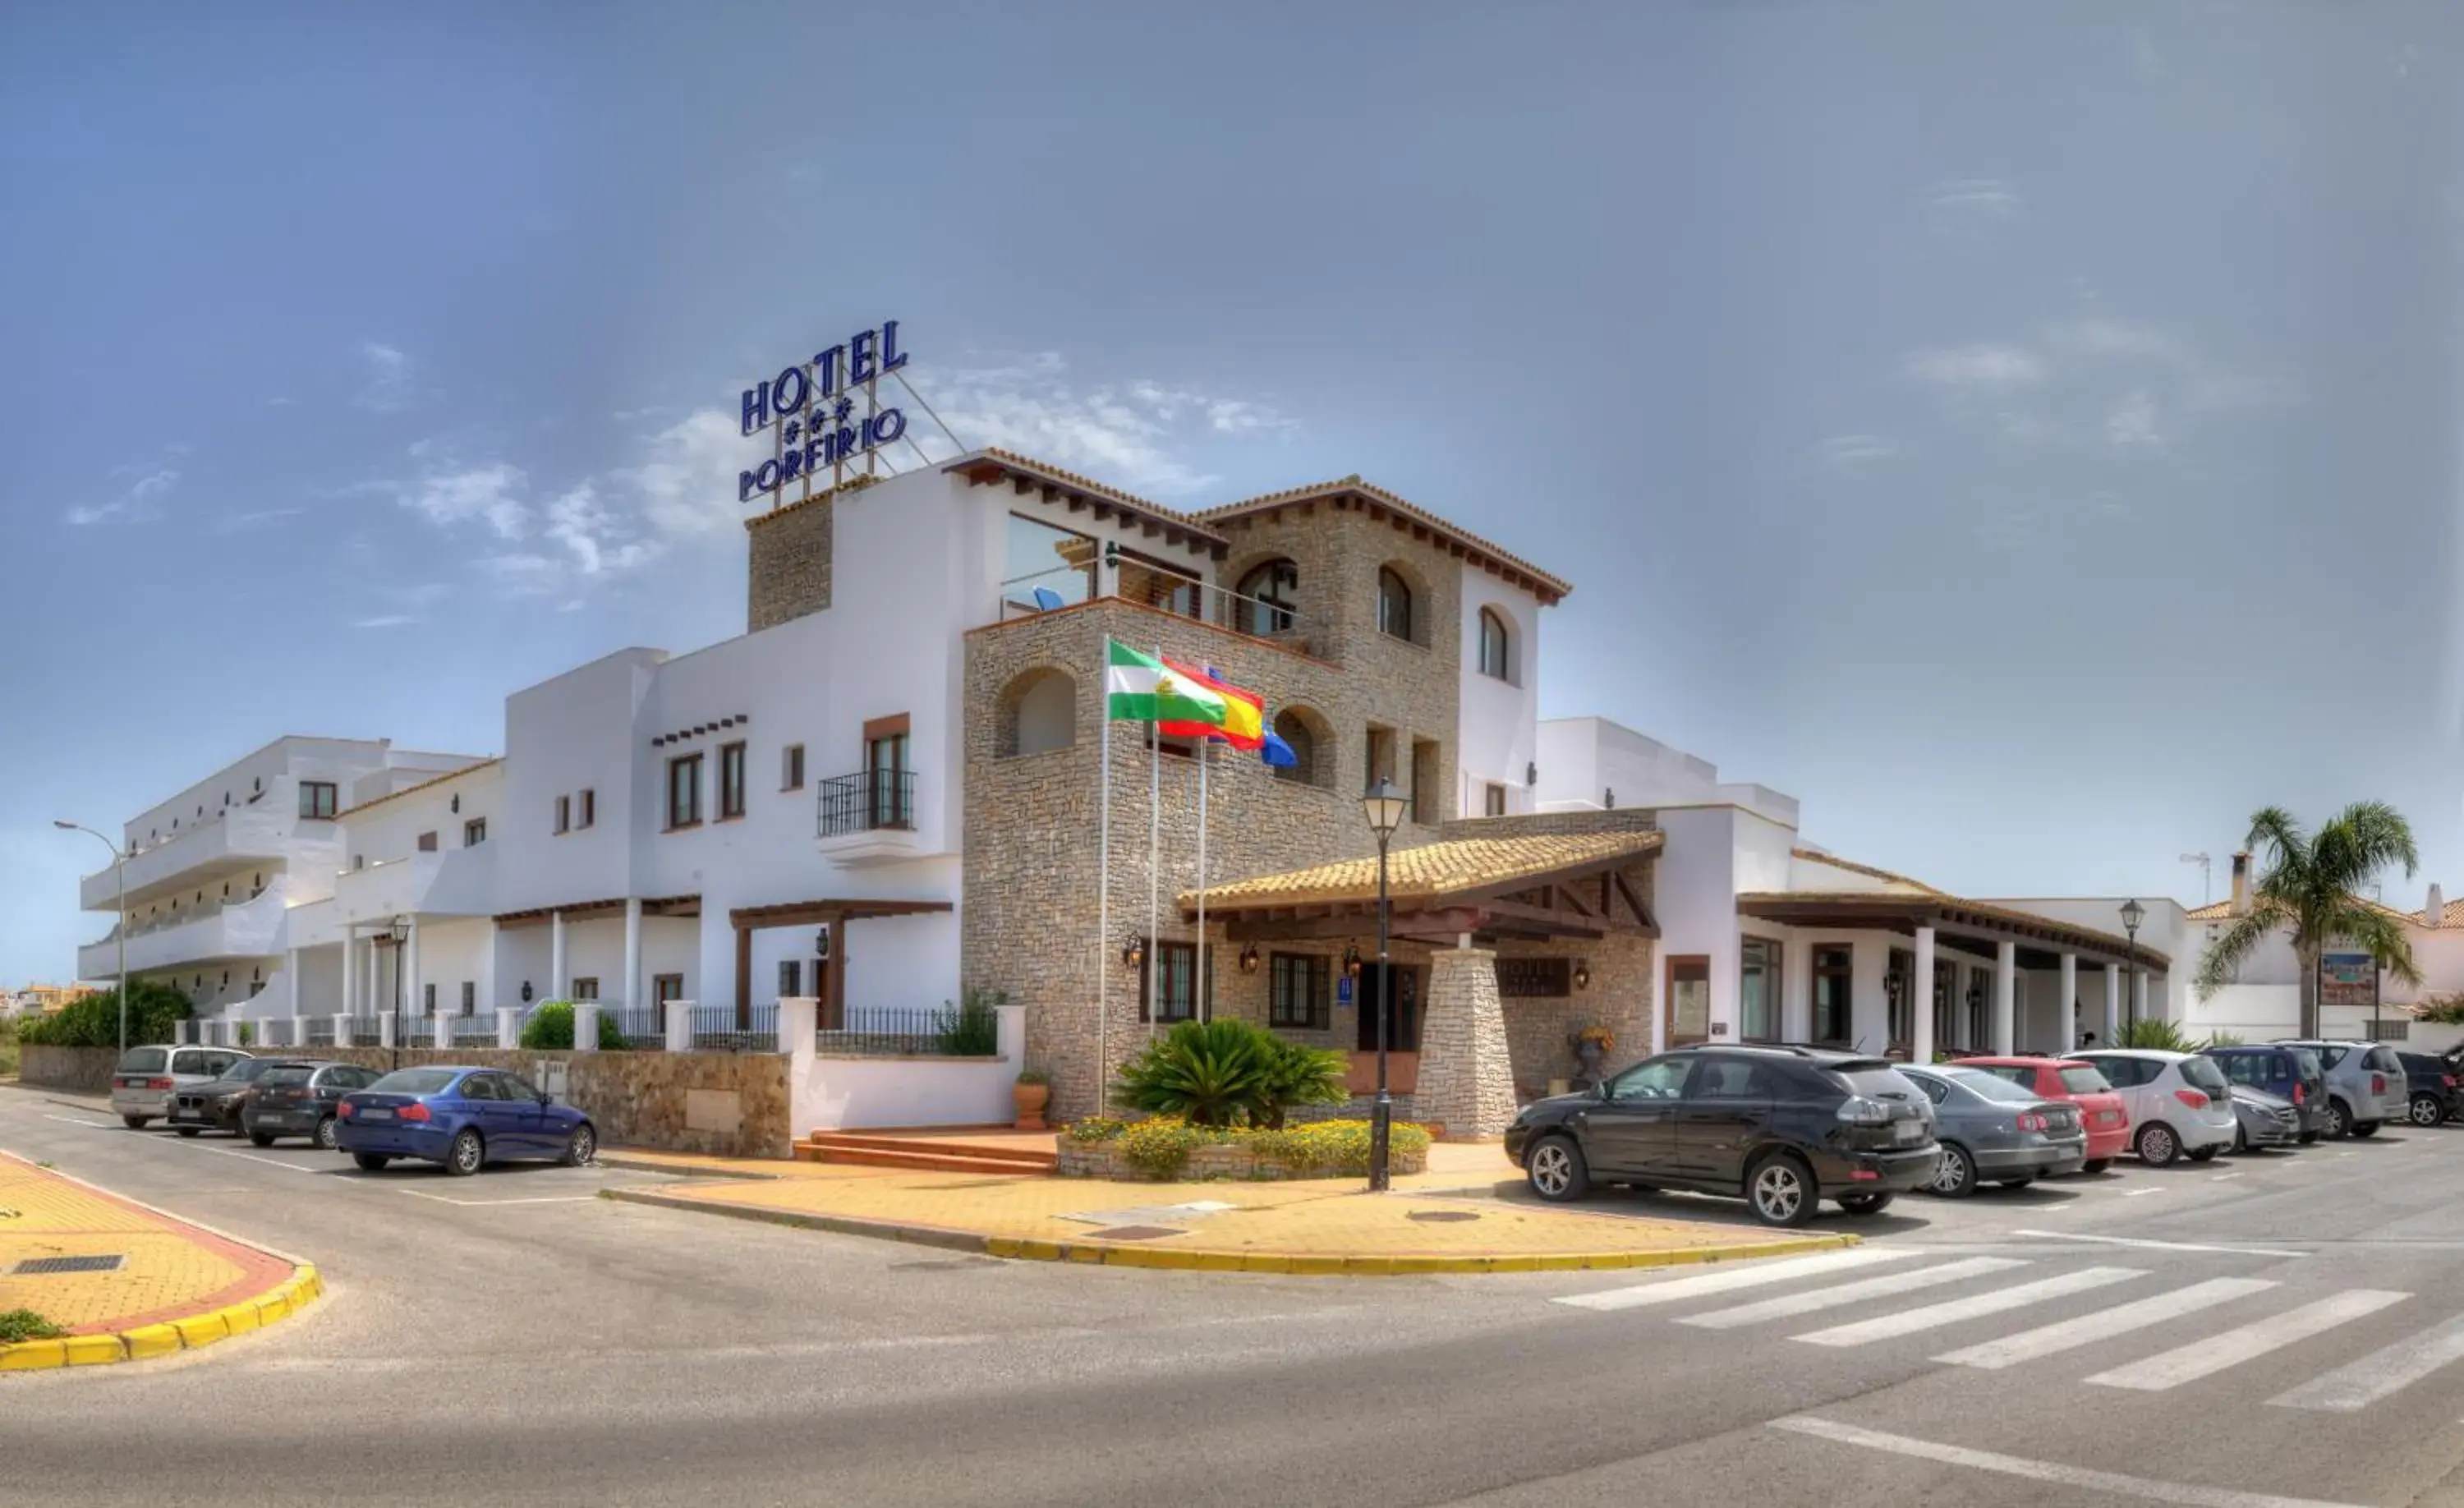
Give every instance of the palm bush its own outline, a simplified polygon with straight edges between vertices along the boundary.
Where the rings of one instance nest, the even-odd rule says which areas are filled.
[[[1153,1041],[1123,1068],[1114,1098],[1145,1114],[1177,1117],[1197,1126],[1222,1127],[1249,1112],[1265,1096],[1268,1072],[1268,1045],[1260,1039],[1269,1035],[1246,1021],[1225,1019],[1207,1022],[1184,1021],[1175,1024],[1163,1038]]]
[[[2160,1019],[2144,1019],[2129,1023],[2122,1032],[2117,1045],[2123,1048],[2189,1053],[2197,1051],[2204,1044],[2189,1038],[2176,1022]]]
[[[2409,879],[2419,864],[2414,841],[2404,818],[2384,802],[2358,802],[2348,807],[2309,835],[2282,808],[2267,807],[2253,816],[2248,844],[2266,851],[2267,869],[2253,892],[2251,907],[2208,947],[2194,984],[2203,999],[2232,981],[2238,967],[2266,941],[2280,932],[2288,935],[2299,964],[2299,1037],[2316,1038],[2320,1031],[2320,973],[2321,954],[2331,944],[2342,943],[2367,952],[2378,966],[2405,983],[2420,982],[2401,915],[2362,899],[2358,893],[2380,870],[2399,864]]]
[[[1289,1105],[1344,1104],[1350,1097],[1348,1055],[1289,1040],[1265,1032],[1260,1098],[1248,1110],[1250,1125],[1268,1129],[1282,1129]]]

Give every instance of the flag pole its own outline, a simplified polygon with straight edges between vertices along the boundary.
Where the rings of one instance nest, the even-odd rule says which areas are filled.
[[[1160,943],[1157,928],[1159,909],[1160,768],[1160,721],[1151,721],[1148,725],[1151,752],[1151,814],[1149,865],[1150,883],[1150,909],[1146,950],[1148,1015],[1151,1038],[1159,1024],[1163,1007],[1156,986]],[[1159,644],[1155,650],[1157,664],[1163,663],[1162,649]]]
[[[1198,743],[1199,769],[1198,777],[1199,804],[1197,938],[1195,959],[1194,1014],[1211,1021],[1211,992],[1208,988],[1206,922],[1208,776],[1213,738],[1200,738]]]
[[[1110,753],[1111,734],[1110,688],[1111,640],[1106,634],[1103,648],[1103,662],[1106,667],[1101,692],[1102,724],[1099,740],[1099,939],[1095,961],[1098,985],[1099,1050],[1097,1063],[1097,1091],[1093,1113],[1100,1116],[1109,1109],[1109,1019],[1108,1016],[1109,972],[1107,951],[1111,945],[1109,907]]]

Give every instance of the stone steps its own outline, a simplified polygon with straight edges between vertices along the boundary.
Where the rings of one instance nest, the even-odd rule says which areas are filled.
[[[856,1166],[1021,1176],[1050,1176],[1055,1172],[1058,1158],[1052,1150],[862,1133],[816,1132],[795,1145],[794,1154],[799,1160]]]

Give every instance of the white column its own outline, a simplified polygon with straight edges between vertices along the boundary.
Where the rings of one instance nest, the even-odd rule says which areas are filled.
[[[287,990],[291,1014],[296,1017],[304,1016],[300,974],[300,950],[294,948],[286,951],[284,971],[287,982]]]
[[[642,913],[640,898],[627,899],[625,916],[624,963],[625,976],[617,1000],[619,1007],[628,1009],[641,1003],[642,944]]]
[[[679,999],[668,1002],[665,1008],[664,1030],[666,1050],[671,1052],[689,1052],[692,1047],[692,1016],[693,1002]]]
[[[787,1057],[790,1135],[817,1128],[824,1113],[820,1103],[826,1097],[816,1095],[817,1030],[820,1001],[817,996],[781,996],[778,1002],[778,1049]]]
[[[2056,1015],[2063,1038],[2051,1049],[2057,1054],[2075,1050],[2078,1043],[2079,1027],[2076,1009],[2077,990],[2077,955],[2065,951],[2059,957],[2059,992]]]
[[[1888,1025],[1887,974],[1890,941],[1888,935],[1857,935],[1852,942],[1851,1010],[1847,1035],[1855,1050],[1879,1056],[1888,1050]]]
[[[2009,1056],[2014,1052],[2014,1019],[2015,942],[2005,940],[1997,945],[1993,983],[1991,1027],[1994,1053],[1998,1056]]]
[[[551,914],[551,944],[550,979],[539,998],[550,1000],[568,999],[571,983],[567,971],[567,929],[565,919],[561,910]]]
[[[418,1017],[425,1012],[420,962],[420,929],[415,920],[408,925],[407,941],[397,949],[397,970],[400,981],[400,1010],[406,1016]]]
[[[1935,1054],[1932,989],[1936,932],[1931,926],[1920,926],[1915,930],[1913,978],[1911,984],[1913,1017],[1910,1061],[1919,1064],[1930,1064]]]
[[[2119,1038],[2119,1017],[2121,995],[2121,967],[2117,964],[2108,963],[2104,968],[2105,983],[2105,996],[2102,1024],[2098,1045],[2108,1048],[2117,1045]]]
[[[289,1037],[289,1045],[296,1049],[304,1048],[309,1045],[309,1017],[302,1015],[295,1015],[290,1018]]]
[[[379,1012],[380,1046],[390,1049],[400,1044],[400,1022],[395,1012],[388,1009]]]
[[[2132,1007],[2129,1018],[2134,1021],[2143,1021],[2150,1018],[2147,1007],[2147,973],[2143,970],[2135,970],[2131,975],[2131,999]]]
[[[364,970],[364,998],[379,1012],[396,1011],[397,1003],[383,994],[380,951],[372,937],[363,941],[362,951]]]
[[[342,1009],[345,1016],[357,1016],[360,1009],[360,993],[356,971],[358,961],[359,942],[355,932],[346,924],[342,945]]]
[[[1812,1001],[1813,995],[1812,945],[1810,939],[1800,935],[1787,938],[1783,944],[1781,1037],[1784,1041],[1801,1043],[1812,1041]]]
[[[595,1052],[599,1050],[600,1037],[600,1021],[599,1007],[596,1002],[577,1002],[573,1004],[574,1017],[574,1047],[577,1052]]]
[[[518,1038],[521,1012],[517,1007],[498,1007],[495,1013],[497,1020],[497,1045],[503,1049],[511,1049],[519,1045]]]
[[[354,1040],[351,1023],[352,1019],[348,1013],[335,1015],[331,1017],[334,1033],[334,1042],[336,1046],[357,1045]]]

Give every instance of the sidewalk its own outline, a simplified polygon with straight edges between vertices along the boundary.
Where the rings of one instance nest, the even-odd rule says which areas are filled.
[[[1151,1184],[1045,1177],[1002,1177],[796,1162],[699,1158],[616,1148],[602,1154],[602,1163],[713,1179],[705,1184],[605,1191],[614,1200],[926,1244],[1007,1257],[1187,1270],[1362,1275],[1518,1272],[1661,1266],[1828,1250],[1855,1244],[1853,1235],[1795,1235],[1690,1220],[1657,1220],[1416,1190],[1488,1188],[1486,1161],[1466,1156],[1458,1166],[1398,1180],[1394,1193],[1372,1194],[1356,1179]]]
[[[201,1228],[0,1151],[0,1313],[27,1308],[68,1333],[62,1338],[0,1344],[0,1371],[143,1360],[203,1345],[276,1322],[311,1302],[322,1291],[315,1269]],[[19,1273],[26,1262],[76,1257],[119,1259],[102,1271]]]

